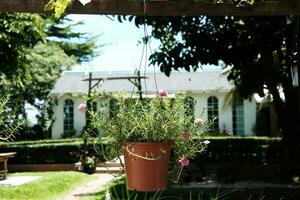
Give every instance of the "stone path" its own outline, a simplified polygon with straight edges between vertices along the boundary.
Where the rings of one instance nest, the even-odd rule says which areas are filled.
[[[34,181],[42,177],[38,176],[17,176],[15,177],[9,176],[5,179],[0,181],[0,186],[19,186],[24,184],[27,183]]]
[[[81,197],[90,195],[91,194],[95,193],[101,190],[101,188],[114,179],[114,176],[110,174],[94,174],[91,176],[96,176],[96,179],[89,182],[83,185],[76,188],[69,193],[58,199],[61,200],[80,200]]]

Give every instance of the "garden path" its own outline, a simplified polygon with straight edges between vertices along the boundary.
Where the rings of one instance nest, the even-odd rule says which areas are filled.
[[[76,188],[69,193],[58,199],[61,200],[80,200],[80,198],[84,196],[89,196],[87,195],[92,194],[101,190],[101,188],[105,186],[108,183],[113,180],[114,176],[111,174],[96,174],[98,173],[91,175],[96,177],[97,178],[87,183]]]

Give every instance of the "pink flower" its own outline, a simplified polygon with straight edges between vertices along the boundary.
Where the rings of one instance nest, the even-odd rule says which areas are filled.
[[[183,157],[179,160],[180,165],[183,167],[185,167],[189,165],[189,160],[187,158]]]
[[[203,125],[205,122],[203,119],[199,118],[197,118],[194,122],[194,123],[199,125]]]
[[[182,139],[186,141],[189,140],[190,136],[189,132],[183,132],[181,136],[182,136]]]
[[[166,90],[160,90],[159,93],[159,95],[163,97],[167,97],[168,95],[168,91]]]
[[[82,103],[78,106],[78,110],[81,112],[85,112],[85,111],[87,107],[87,105],[83,103]]]
[[[204,140],[206,141],[201,142],[206,145],[210,144],[210,141],[208,140]]]

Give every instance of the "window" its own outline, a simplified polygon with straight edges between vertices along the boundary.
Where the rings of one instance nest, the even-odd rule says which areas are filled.
[[[64,135],[67,136],[71,136],[74,132],[74,104],[72,100],[68,99],[64,101]]]
[[[212,131],[218,131],[219,129],[219,116],[218,105],[218,101],[217,97],[213,96],[212,96],[208,98],[207,103],[207,115],[209,120],[213,120],[214,118],[213,124],[211,128]]]
[[[244,105],[243,98],[242,98],[238,96],[234,100],[232,110],[232,114],[233,120],[232,118],[233,124],[233,134],[236,135],[244,135]]]

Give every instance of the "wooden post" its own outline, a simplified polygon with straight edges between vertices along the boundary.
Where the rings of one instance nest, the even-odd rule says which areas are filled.
[[[137,86],[139,98],[142,102],[143,99],[142,94],[142,90],[141,79],[140,70],[138,70],[137,73],[137,78],[138,76],[137,81]]]
[[[201,2],[197,2],[193,0],[154,0],[149,0],[147,4],[147,9],[146,16],[189,16],[212,15],[239,15],[243,16],[264,15],[300,15],[300,0],[268,0],[257,2],[252,6],[248,8],[238,8],[233,5],[227,4],[217,4]],[[67,12],[71,14],[93,14],[116,15],[137,15],[144,16],[144,2],[140,0],[94,0],[92,2],[84,6],[78,1],[74,1],[72,5]],[[48,0],[0,0],[0,12],[15,12],[38,13],[43,13],[45,5],[50,1]]]
[[[91,101],[92,83],[92,73],[90,72],[89,71],[88,89],[88,98],[86,103],[87,107],[85,114],[86,118],[86,123],[85,127],[83,131],[84,131],[83,136],[84,140],[83,147],[82,157],[81,164],[81,170],[84,171],[86,170],[84,168],[88,152],[88,138],[90,135],[91,128],[90,121],[90,116],[89,112],[91,108],[92,104]]]

